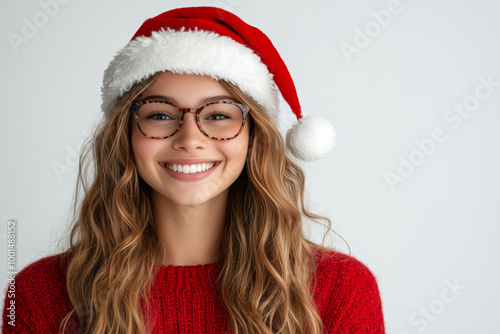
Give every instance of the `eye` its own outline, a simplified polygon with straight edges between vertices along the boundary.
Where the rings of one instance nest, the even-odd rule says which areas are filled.
[[[174,118],[170,115],[165,113],[159,112],[151,112],[147,117],[147,119],[163,121],[161,120],[173,120]]]
[[[229,119],[232,117],[228,114],[223,112],[215,111],[206,116],[205,119],[210,120],[220,121],[228,119]]]

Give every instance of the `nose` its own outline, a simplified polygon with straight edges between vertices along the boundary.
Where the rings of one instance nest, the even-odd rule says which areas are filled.
[[[174,139],[173,144],[174,148],[178,150],[183,150],[189,152],[205,149],[207,147],[208,141],[207,143],[208,138],[201,132],[198,126],[196,119],[196,114],[190,112],[186,112],[184,116],[183,122],[179,131],[174,135]]]

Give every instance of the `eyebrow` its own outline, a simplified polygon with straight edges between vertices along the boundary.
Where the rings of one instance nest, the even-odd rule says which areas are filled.
[[[231,96],[227,95],[216,95],[218,96],[213,96],[205,97],[199,100],[199,104],[204,105],[213,102],[224,100],[228,100],[235,101],[235,98]],[[167,96],[159,95],[153,95],[142,98],[141,101],[148,100],[160,100],[170,102],[177,105],[179,104],[175,98]]]

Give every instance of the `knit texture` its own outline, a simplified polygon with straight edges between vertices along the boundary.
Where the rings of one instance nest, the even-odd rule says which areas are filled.
[[[316,274],[317,283],[314,292],[314,299],[328,334],[378,334],[385,333],[381,301],[376,279],[369,269],[354,257],[332,252],[320,262]],[[161,266],[158,272],[156,288],[151,296],[151,303],[156,311],[155,334],[178,333],[230,333],[227,321],[228,317],[215,286],[216,278],[222,267],[222,262],[193,266]],[[20,333],[58,333],[59,322],[72,308],[66,288],[66,280],[67,258],[61,254],[43,258],[29,265],[15,276],[15,298],[9,297],[7,288],[3,291],[6,295],[4,306],[2,334]],[[15,301],[15,327],[9,324],[9,319],[11,301]],[[74,315],[72,325],[66,333],[78,333],[78,320]]]

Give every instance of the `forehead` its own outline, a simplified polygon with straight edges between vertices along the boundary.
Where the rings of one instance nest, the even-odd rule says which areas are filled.
[[[208,76],[187,74],[181,74],[169,72],[162,72],[156,76],[153,82],[140,96],[140,98],[144,98],[148,96],[164,96],[173,98],[178,102],[194,102],[207,97],[218,95],[223,95],[232,96],[225,88],[221,86],[219,82]]]

